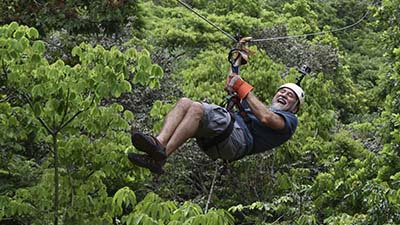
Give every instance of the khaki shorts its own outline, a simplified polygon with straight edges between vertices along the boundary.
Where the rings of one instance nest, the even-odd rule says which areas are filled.
[[[215,146],[205,149],[202,147],[202,143],[217,136],[223,132],[228,126],[230,122],[231,117],[228,111],[223,107],[212,104],[203,103],[204,114],[197,131],[195,136],[198,143],[200,147],[211,159],[215,160],[219,158],[221,159],[230,161],[241,158],[243,157],[246,151],[246,141],[243,132],[242,128],[235,121],[233,130],[229,137]]]

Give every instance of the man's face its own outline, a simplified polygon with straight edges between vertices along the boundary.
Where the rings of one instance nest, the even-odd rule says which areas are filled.
[[[280,88],[282,89],[278,90],[272,100],[272,108],[285,111],[290,111],[294,112],[296,108],[297,101],[297,97],[296,95],[291,89],[287,88]]]

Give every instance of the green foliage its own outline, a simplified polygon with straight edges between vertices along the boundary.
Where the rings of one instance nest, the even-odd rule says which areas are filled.
[[[315,20],[318,16],[312,11],[310,6],[307,1],[303,0],[295,0],[292,4],[286,3],[283,8],[283,13],[285,13],[285,17],[287,18],[287,22],[286,23],[289,30],[297,33],[298,35],[298,32],[305,33],[311,33],[313,30],[313,26],[315,26]]]
[[[228,178],[221,177],[221,187],[217,188],[214,201],[221,205],[236,210],[234,215],[249,223],[312,224],[326,223],[331,224],[348,224],[383,223],[378,221],[397,221],[396,215],[390,216],[397,207],[394,188],[384,188],[386,182],[391,186],[395,177],[397,154],[391,140],[398,140],[397,124],[397,101],[392,90],[397,79],[396,74],[389,80],[387,74],[391,73],[390,67],[382,63],[387,59],[381,58],[385,51],[379,44],[380,33],[370,26],[361,24],[351,30],[312,37],[299,41],[284,40],[257,44],[257,53],[250,56],[250,62],[241,68],[241,76],[255,87],[254,91],[261,100],[268,104],[277,87],[284,82],[295,82],[297,73],[293,68],[305,62],[313,67],[314,74],[304,79],[302,85],[306,92],[306,102],[299,114],[299,126],[293,138],[268,156],[250,158],[234,164]],[[301,1],[275,1],[257,4],[261,7],[253,12],[258,14],[259,21],[242,17],[232,8],[237,2],[227,3],[223,1],[207,4],[203,1],[192,1],[191,5],[228,32],[238,26],[245,36],[269,37],[325,31],[342,27],[353,23],[364,14],[367,5],[363,2],[329,1],[324,3]],[[164,21],[151,26],[168,27],[171,37],[162,36],[157,45],[187,53],[176,63],[176,79],[182,83],[183,94],[195,100],[219,103],[225,94],[223,88],[228,65],[225,60],[227,50],[224,37],[190,13],[169,7],[180,5],[175,2],[154,2],[164,7],[156,12],[168,11],[173,18],[171,25]],[[386,207],[373,209],[372,204],[359,205],[368,198],[387,203]],[[193,175],[204,171],[187,166],[196,172],[182,174],[197,185],[196,181],[205,178]],[[389,144],[381,151],[379,141],[374,138],[376,134],[383,134]],[[236,19],[235,26],[226,27],[224,21],[230,21],[231,16]],[[153,111],[162,114],[162,104],[156,103]],[[376,118],[385,104],[384,118]],[[389,92],[393,93],[387,97],[386,104],[380,100]],[[275,203],[277,199],[286,198],[292,201]],[[387,12],[396,11],[391,2]],[[352,125],[343,129],[342,123]],[[180,21],[183,16],[189,23]],[[194,160],[192,156],[187,156],[188,161]],[[219,37],[207,38],[211,34]],[[370,195],[366,189],[376,193]],[[178,184],[177,189],[186,184]],[[252,18],[251,13],[244,14]],[[180,40],[172,43],[172,39]],[[255,187],[250,191],[247,187]]]
[[[196,10],[203,10],[211,14],[222,15],[226,15],[230,13],[242,13],[249,16],[254,17],[259,17],[262,12],[263,8],[259,6],[263,6],[266,4],[262,1],[256,0],[255,1],[249,0],[242,1],[234,0],[229,1],[225,0],[217,1],[212,2],[204,0],[195,0],[186,3]],[[164,7],[176,7],[181,5],[177,1],[171,0],[164,1],[154,0],[154,4],[163,6]]]
[[[113,198],[113,204],[114,210],[113,210],[116,215],[121,215],[122,213],[123,207],[126,208],[127,208],[136,204],[136,197],[134,192],[127,187],[125,187],[123,188],[118,190],[115,194]]]
[[[225,224],[234,224],[234,218],[228,213],[224,210],[219,209],[217,210],[213,209],[208,212],[207,213],[202,215],[198,215],[191,217],[182,223],[183,224],[193,225],[212,224],[222,225]],[[174,221],[170,224],[181,224]]]
[[[2,84],[7,89],[2,89],[1,114],[1,140],[2,152],[1,173],[10,177],[22,186],[18,186],[9,181],[5,185],[1,184],[1,219],[11,219],[32,224],[50,223],[53,219],[55,224],[59,219],[68,224],[112,224],[115,218],[121,218],[125,224],[148,224],[171,220],[175,224],[207,224],[233,224],[233,217],[223,210],[213,210],[204,215],[199,206],[188,203],[179,208],[176,203],[169,201],[164,202],[157,195],[150,193],[141,201],[137,203],[135,194],[128,186],[112,192],[116,184],[126,185],[144,178],[143,170],[129,167],[124,150],[130,147],[130,137],[125,132],[128,128],[128,121],[132,122],[133,114],[116,103],[104,106],[99,103],[104,99],[121,96],[124,92],[131,92],[130,73],[134,73],[133,81],[152,88],[158,86],[163,73],[159,66],[151,63],[149,51],[144,50],[139,53],[134,49],[128,49],[124,53],[114,48],[107,50],[99,44],[95,47],[83,43],[72,50],[72,55],[78,58],[80,63],[72,67],[59,60],[51,64],[44,58],[45,46],[38,38],[36,29],[13,23],[0,28],[0,36],[2,65]],[[48,150],[43,153],[49,156],[38,162],[30,159],[27,147],[20,143],[29,138],[30,132],[34,132],[33,143],[40,143]],[[11,97],[19,100],[7,102]],[[51,214],[54,207],[58,210]],[[130,215],[127,210],[134,210]]]
[[[139,69],[133,79],[133,83],[138,83],[142,85],[148,86],[153,89],[154,88],[160,88],[160,84],[159,81],[162,77],[163,75],[163,71],[161,67],[155,64],[152,65],[149,52],[145,51],[143,51],[138,57],[138,67]],[[131,50],[134,51],[136,50]]]
[[[353,216],[352,216],[345,213],[335,216],[328,217],[328,218],[324,220],[324,223],[329,224],[335,225],[350,224],[365,224],[366,222],[365,217],[367,216],[363,214],[357,214]]]
[[[225,15],[231,13],[237,13],[239,12],[252,17],[256,17],[260,16],[262,8],[259,6],[264,4],[263,1],[258,1],[260,0],[254,1],[248,0],[240,1],[236,0],[230,1],[223,1],[211,2],[203,0],[192,1],[192,5],[197,8],[205,8],[208,12],[213,13],[219,15]]]
[[[13,23],[0,28],[0,35],[3,83],[1,109],[5,109],[0,113],[2,132],[9,132],[1,138],[2,171],[14,179],[18,186],[9,181],[9,187],[2,187],[2,201],[8,202],[1,217],[10,218],[17,218],[26,223],[40,224],[58,217],[67,223],[91,224],[96,223],[112,223],[113,213],[106,210],[113,205],[116,216],[122,213],[122,203],[129,206],[135,203],[134,193],[125,189],[120,190],[113,199],[109,196],[107,184],[112,182],[125,183],[129,181],[123,171],[140,179],[143,170],[131,170],[123,151],[130,146],[130,136],[124,131],[128,130],[128,121],[133,119],[133,114],[116,103],[106,106],[99,105],[103,98],[118,97],[123,93],[131,91],[131,85],[128,80],[130,72],[139,73],[145,71],[146,75],[137,82],[155,87],[163,71],[151,63],[149,53],[144,50],[139,54],[132,48],[123,53],[115,48],[107,50],[100,46],[93,47],[87,44],[82,44],[74,48],[72,54],[79,58],[79,63],[72,67],[59,60],[51,64],[44,58],[45,46],[42,41],[36,39],[38,35],[35,29]],[[49,156],[36,159],[31,156],[38,147],[23,144],[29,140],[31,145],[37,143],[45,148],[40,153]],[[25,176],[33,176],[25,184],[21,183]],[[53,216],[50,212],[54,206],[59,209]],[[56,189],[52,184],[54,179],[54,185],[61,187]],[[52,201],[54,195],[59,197]]]
[[[274,199],[271,203],[261,202],[258,201],[246,206],[241,205],[234,206],[229,208],[229,211],[233,213],[238,212],[240,212],[249,217],[250,222],[253,218],[248,215],[254,213],[254,211],[260,211],[256,213],[260,213],[263,214],[263,219],[264,221],[268,221],[274,218],[274,216],[278,214],[282,214],[290,210],[290,206],[293,202],[292,198],[287,196],[283,196],[278,199]],[[257,224],[263,222],[256,219],[254,220],[253,223]]]
[[[225,83],[229,65],[226,61],[226,55],[221,53],[217,55],[214,50],[208,50],[199,54],[197,58],[192,60],[188,60],[186,67],[187,69],[182,70],[177,76],[177,79],[182,79],[183,86],[182,88],[185,96],[197,100],[203,100],[216,103],[221,102],[226,94],[223,88]],[[241,76],[256,87],[255,92],[261,100],[268,102],[271,95],[275,93],[276,89],[285,82],[280,77],[280,73],[283,69],[283,67],[275,64],[260,51],[253,55],[249,64],[242,67]]]
[[[228,165],[217,177],[212,195],[209,188],[214,174],[211,165],[191,142],[181,148],[187,150],[173,156],[165,168],[168,174],[150,181],[147,171],[130,164],[126,157],[126,151],[135,151],[130,142],[129,125],[140,126],[143,119],[132,112],[141,112],[142,103],[154,106],[150,112],[154,130],[158,131],[174,100],[183,95],[195,100],[220,104],[226,94],[223,89],[229,65],[225,58],[233,44],[227,37],[183,7],[176,1],[56,1],[3,1],[0,5],[0,35],[0,221],[11,224],[56,224],[55,217],[63,224],[362,224],[400,224],[399,96],[400,60],[398,23],[399,1],[384,1],[370,8],[372,12],[363,22],[349,30],[299,39],[269,41],[249,46],[257,53],[250,56],[250,62],[241,68],[241,76],[255,87],[254,92],[267,106],[278,85],[287,82],[295,82],[298,75],[295,68],[306,62],[314,71],[302,81],[306,93],[306,102],[298,114],[299,125],[295,134],[287,143],[265,154],[253,155]],[[263,38],[332,30],[353,23],[365,13],[369,2],[351,1],[261,1],[257,0],[235,1],[212,1],[195,0],[187,2],[203,15],[230,34],[236,33],[239,28],[242,35]],[[156,96],[158,101],[137,99],[133,102],[126,99],[138,86],[149,87],[150,97]],[[158,90],[173,89],[161,81],[172,78],[175,86],[171,96]],[[119,46],[127,37],[120,37],[130,32],[134,36],[129,42]],[[202,211],[206,202],[213,207],[207,212]],[[50,40],[38,39],[42,35],[51,36]],[[37,27],[22,26],[13,21]],[[76,46],[77,40],[87,40]]]
[[[175,223],[176,224],[182,224],[187,220],[185,219],[190,218],[198,216],[202,214],[204,212],[203,211],[200,207],[200,206],[191,202],[186,202],[178,209],[177,209],[171,217],[171,220],[175,222],[171,222],[171,225]]]
[[[230,40],[227,40],[226,36],[204,21],[200,19],[195,15],[182,7],[178,8],[167,3],[168,7],[162,7],[155,5],[151,2],[147,2],[145,5],[147,10],[146,13],[152,21],[148,24],[148,28],[146,32],[150,43],[155,46],[159,46],[163,48],[167,48],[178,49],[184,47],[190,53],[194,51],[198,53],[198,48],[213,45],[213,43],[225,43],[225,45],[231,45]],[[260,19],[248,15],[241,12],[234,13],[230,13],[224,16],[204,13],[206,12],[198,11],[201,13],[218,26],[229,33],[235,33],[239,27],[240,31],[243,36],[249,36],[251,32],[263,26],[263,24]]]
[[[391,201],[393,190],[386,184],[391,183],[390,176],[394,174],[396,169],[391,170],[392,167],[398,167],[397,162],[391,166],[376,167],[375,165],[387,165],[389,162],[382,162],[389,159],[385,156],[377,156],[372,153],[367,151],[358,143],[351,139],[347,133],[338,134],[336,141],[332,142],[332,147],[340,151],[335,154],[336,159],[327,160],[326,165],[329,169],[329,172],[319,174],[314,185],[313,190],[314,199],[317,208],[321,210],[321,213],[328,215],[327,221],[336,224],[339,218],[346,220],[353,221],[357,224],[368,223],[368,224],[375,223],[379,221],[399,221],[398,214],[393,212],[399,207],[397,200]],[[396,156],[392,155],[388,158],[396,160]],[[351,218],[347,215],[355,215]],[[345,155],[343,151],[349,152]],[[360,205],[361,202],[365,203]]]
[[[104,32],[109,34],[114,33],[122,29],[123,25],[127,23],[130,15],[136,15],[129,20],[137,26],[143,25],[141,11],[138,5],[140,1],[134,0],[123,1],[117,0],[110,0],[104,1],[100,0],[94,1],[84,1],[70,0],[64,1],[60,0],[46,1],[20,1],[7,0],[0,3],[1,12],[0,15],[0,24],[6,24],[15,21],[22,24],[35,27],[45,34],[49,34],[51,30],[65,29],[69,32],[76,33],[93,33]]]
[[[186,68],[177,75],[177,79],[182,80],[183,85],[182,89],[185,96],[195,100],[206,100],[212,102],[220,102],[225,95],[223,87],[228,69],[227,63],[222,63],[226,60],[223,53],[218,54],[213,51],[205,51],[200,53],[198,57],[192,60],[188,60]]]
[[[394,49],[400,47],[399,37],[399,33],[398,15],[399,11],[398,7],[399,3],[398,1],[390,1],[386,0],[381,2],[382,4],[372,8],[375,13],[377,20],[375,24],[377,28],[383,31],[382,36],[381,36],[387,49],[386,53],[392,57],[394,57]]]
[[[230,224],[234,224],[234,219],[227,211],[220,209],[213,209],[206,213],[204,213],[200,207],[194,203],[186,202],[178,208],[176,203],[169,201],[164,202],[160,197],[153,193],[148,193],[144,199],[138,204],[137,204],[132,213],[122,218],[122,222],[129,225],[132,224],[165,224],[172,225],[185,224],[190,225],[213,224],[221,225]]]
[[[163,120],[167,114],[172,108],[173,106],[172,104],[164,103],[158,100],[156,101],[155,101],[152,108],[150,112],[150,115],[153,121],[153,130],[157,132],[158,132],[161,130],[163,122]]]

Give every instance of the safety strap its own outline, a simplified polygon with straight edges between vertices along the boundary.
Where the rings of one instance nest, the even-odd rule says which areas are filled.
[[[250,50],[246,48],[245,44],[251,40],[252,39],[251,37],[247,37],[241,38],[239,34],[238,34],[236,38],[238,42],[237,43],[236,47],[231,50],[228,55],[228,60],[231,65],[231,68],[232,72],[238,75],[240,74],[240,66],[246,64],[248,61],[248,56],[255,53],[255,52]],[[233,92],[229,92],[229,94],[227,97],[226,102],[226,106],[225,106],[230,113],[233,114],[234,110],[232,109],[236,106],[239,110],[240,114],[244,119],[247,123],[248,119],[247,113],[241,103],[241,99]]]
[[[232,116],[234,113],[234,107],[236,106],[239,111],[240,114],[246,123],[249,121],[249,118],[247,113],[244,108],[238,95],[229,95],[228,97],[227,95],[226,105],[225,107],[230,113]]]

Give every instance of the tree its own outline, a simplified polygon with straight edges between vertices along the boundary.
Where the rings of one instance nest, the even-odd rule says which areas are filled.
[[[132,121],[134,115],[117,104],[106,106],[101,106],[101,99],[116,96],[131,89],[131,85],[126,79],[131,71],[136,71],[135,81],[148,84],[160,78],[162,71],[159,66],[151,64],[148,52],[137,53],[134,49],[127,50],[124,54],[115,48],[106,51],[101,45],[94,48],[86,44],[82,44],[74,49],[72,54],[79,57],[80,64],[73,66],[66,65],[60,60],[50,65],[44,57],[45,45],[38,39],[38,33],[36,29],[12,23],[1,27],[2,88],[2,104],[3,131],[8,131],[8,135],[2,136],[2,155],[5,159],[2,164],[2,171],[15,178],[17,184],[14,191],[7,190],[2,200],[8,202],[2,217],[23,216],[19,218],[32,223],[40,223],[53,217],[47,212],[53,207],[55,225],[60,217],[65,221],[77,220],[88,221],[94,219],[89,215],[96,216],[97,220],[109,220],[107,213],[98,215],[107,202],[101,203],[100,199],[107,200],[106,183],[113,179],[126,180],[118,174],[129,169],[122,150],[130,145],[129,136],[124,130],[128,130],[128,121]],[[39,157],[37,162],[27,154],[22,144],[14,145],[26,141],[40,144],[45,150],[41,151],[49,157]],[[18,179],[21,172],[25,172],[33,167],[33,172],[42,177],[20,187]],[[86,213],[77,213],[89,206],[94,206]],[[149,79],[148,75],[151,71],[155,79]],[[124,159],[124,164],[114,164]],[[54,186],[49,185],[52,178]],[[69,211],[70,207],[78,211]],[[24,171],[19,171],[22,164]],[[53,198],[53,203],[49,200]]]
[[[138,28],[143,25],[141,11],[138,6],[140,1],[136,0],[108,0],[104,1],[100,0],[92,1],[61,0],[41,1],[27,0],[29,1],[20,0],[16,1],[10,0],[0,2],[1,13],[0,14],[0,24],[6,24],[15,21],[21,24],[36,27],[41,34],[47,34],[54,30],[64,29],[71,33],[104,33],[111,34],[119,32],[130,19],[134,26]]]

